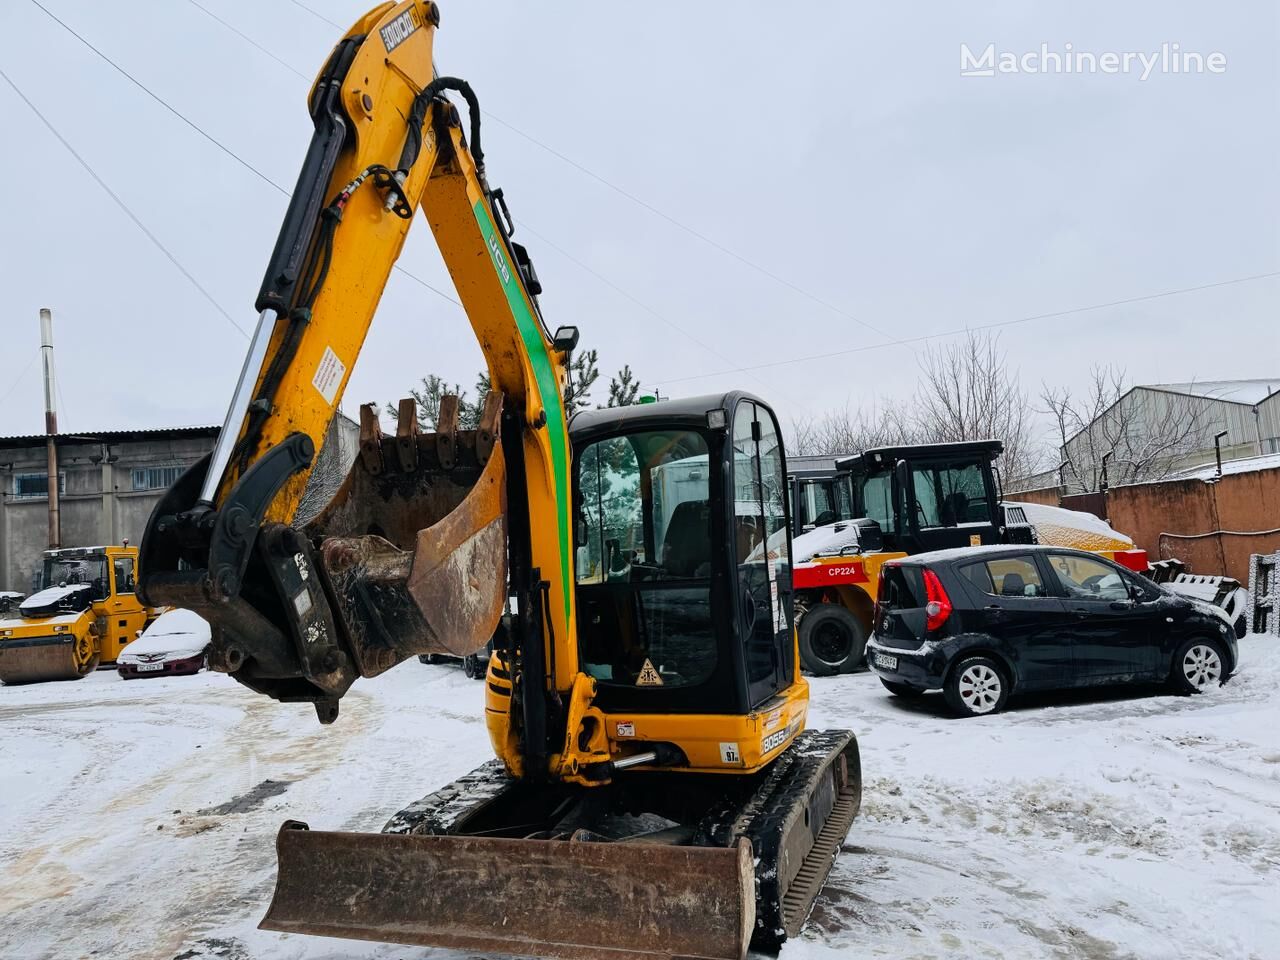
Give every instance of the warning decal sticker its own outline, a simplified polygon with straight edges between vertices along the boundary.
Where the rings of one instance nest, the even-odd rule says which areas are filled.
[[[646,658],[636,681],[636,686],[661,686],[665,684],[661,676],[651,663],[650,659]]]
[[[338,389],[341,384],[346,372],[346,367],[330,347],[326,346],[325,350],[312,381],[313,385],[329,404],[333,403]]]

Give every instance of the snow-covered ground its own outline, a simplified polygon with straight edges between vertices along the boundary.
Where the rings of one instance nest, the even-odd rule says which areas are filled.
[[[1271,638],[1244,641],[1242,672],[1225,687],[1195,698],[1093,694],[1038,698],[994,717],[951,721],[931,698],[917,705],[890,698],[870,674],[813,681],[812,726],[851,726],[861,740],[865,781],[864,806],[802,937],[786,945],[781,960],[840,956],[989,958],[1280,957],[1280,646]],[[489,758],[482,716],[482,687],[454,668],[409,662],[377,679],[358,683],[335,726],[319,727],[310,708],[257,698],[220,675],[123,681],[104,671],[78,682],[0,688],[0,957],[267,960],[419,960],[452,956],[448,952],[265,933],[254,928],[271,894],[274,833],[283,818],[299,818],[318,828],[378,830],[390,812]]]

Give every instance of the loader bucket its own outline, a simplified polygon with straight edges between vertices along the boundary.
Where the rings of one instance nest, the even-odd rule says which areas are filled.
[[[31,639],[0,642],[0,682],[10,685],[48,681],[78,679],[93,671],[99,661],[94,652],[92,638],[88,636],[77,637],[69,633]]]
[[[268,930],[505,954],[608,960],[678,957],[741,960],[745,955],[756,917],[751,844],[746,840],[727,848],[628,843],[309,831],[306,825],[293,821],[285,823],[277,838],[279,870],[274,898],[260,928]]]

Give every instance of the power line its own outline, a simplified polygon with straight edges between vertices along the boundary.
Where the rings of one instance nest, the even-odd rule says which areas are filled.
[[[261,45],[230,23],[195,0],[187,1],[217,22],[240,37],[252,46],[300,78],[307,81],[311,79],[267,48]]]
[[[739,253],[645,200],[572,158],[486,109],[481,111],[484,116],[507,129],[593,180],[721,253],[800,295],[814,303],[883,337],[887,340],[893,340],[890,334]],[[295,5],[307,11],[317,18],[339,29],[347,29],[297,0],[289,0]],[[296,69],[286,64],[296,74]],[[274,59],[280,59],[267,52]]]
[[[1155,300],[1210,289],[1271,278],[1280,277],[1280,271],[1275,271],[1121,299],[1063,310],[973,326],[955,328],[950,330],[887,342],[831,351],[713,372],[664,380],[669,384],[819,360],[896,346],[929,341],[975,331],[1007,327],[1040,320],[1064,317],[1124,305]]]
[[[258,177],[282,192],[287,192],[278,184],[190,120],[179,111],[157,95],[71,27],[51,12],[38,0],[30,0],[33,4],[138,88],[193,130],[220,150]]]
[[[340,30],[345,30],[346,28],[310,7],[296,0],[289,0],[296,6],[311,14],[318,19]]]
[[[0,68],[0,75],[5,81],[85,170],[162,253],[221,315],[247,339],[249,335],[148,228],[75,149],[4,71]]]
[[[13,379],[8,390],[2,395],[0,395],[0,405],[1,407],[21,384],[27,375],[35,365],[35,361],[40,358],[40,351],[38,348],[26,366],[17,378]]]
[[[31,2],[109,65],[159,104],[206,140],[286,197],[291,196],[289,191],[208,133],[132,75],[71,27],[53,14],[37,0]],[[304,75],[262,47],[238,30],[193,0],[189,0],[192,4],[302,78],[307,79]],[[393,268],[432,292],[456,305],[462,306],[457,299],[397,264]]]
[[[579,259],[535,230],[522,220],[522,226],[565,257],[619,294],[725,362],[733,363],[731,359],[691,334]],[[305,75],[284,60],[269,51],[244,33],[210,11],[196,0],[187,0],[193,5],[300,78],[306,79]],[[525,134],[486,111],[481,111],[484,115],[534,141]],[[405,271],[407,275],[460,306],[459,302]],[[329,24],[339,26],[296,0],[291,1]],[[538,143],[542,147],[556,155],[561,156],[550,148]],[[572,160],[562,157],[567,162],[576,166]]]
[[[740,254],[698,230],[686,224],[557,150],[488,111],[482,111],[486,116],[606,187],[711,247],[811,301],[889,340],[892,336],[877,327]]]
[[[714,347],[698,338],[684,329],[655,309],[639,299],[575,256],[521,220],[519,226],[627,300],[658,320],[684,336],[694,343],[725,362],[734,362]],[[763,385],[771,386],[759,378],[752,377]],[[670,382],[661,379],[660,383]]]

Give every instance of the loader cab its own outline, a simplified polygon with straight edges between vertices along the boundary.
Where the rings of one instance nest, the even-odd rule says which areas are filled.
[[[790,537],[785,458],[776,417],[767,404],[749,394],[731,393],[578,413],[569,426],[574,452],[575,570],[581,666],[597,683],[597,702],[604,710],[746,714],[792,684],[795,673],[791,602]]]
[[[798,536],[817,527],[853,519],[859,515],[854,512],[850,472],[837,467],[837,457],[823,456],[791,457],[788,462],[788,483],[791,507],[793,536]]]
[[[875,520],[881,530],[885,549],[913,554],[932,550],[1003,542],[1004,536],[993,464],[1004,448],[999,439],[963,442],[876,448],[839,462],[840,467],[850,472],[857,514]]]

